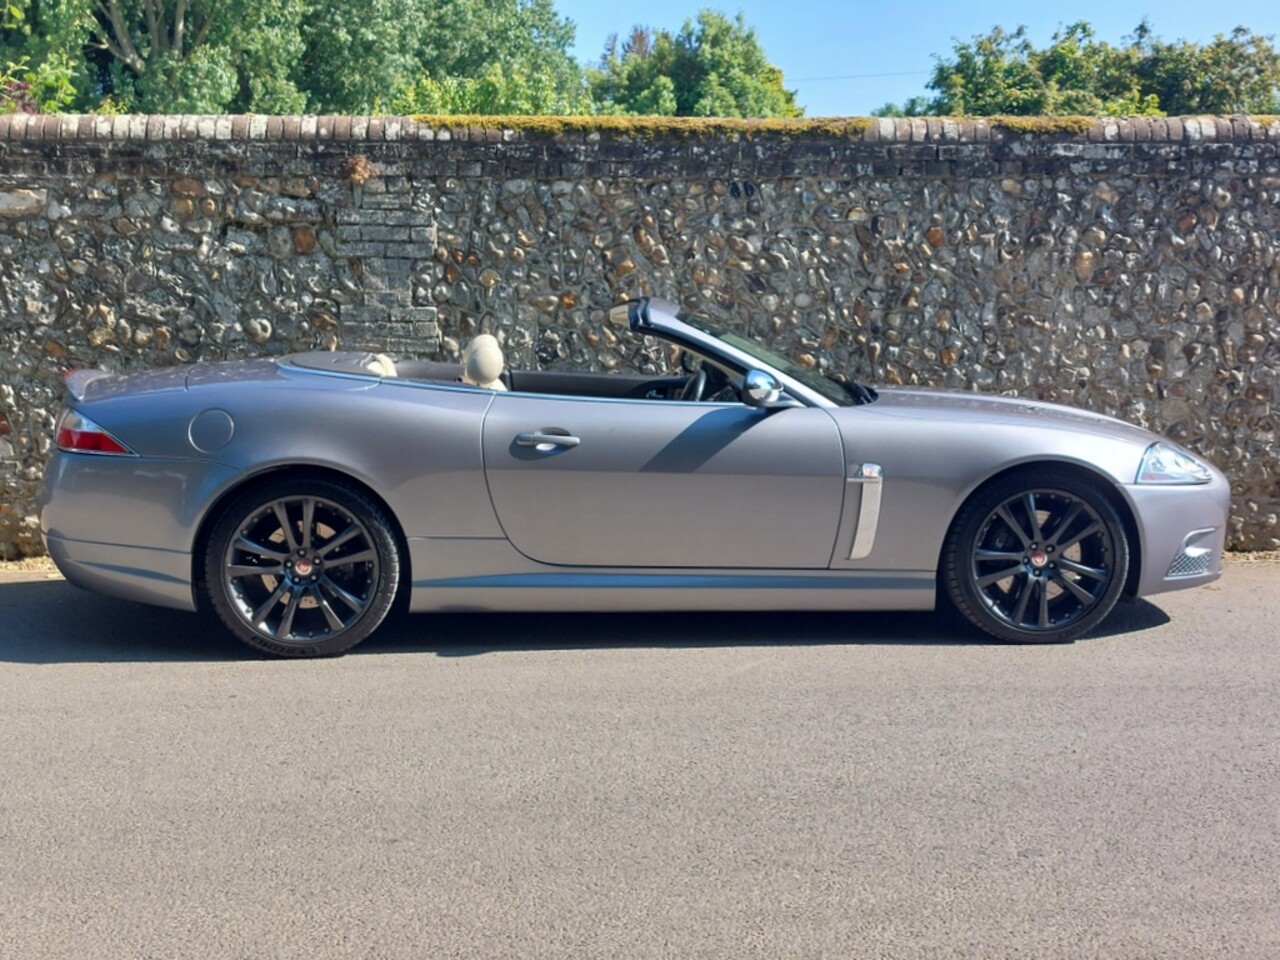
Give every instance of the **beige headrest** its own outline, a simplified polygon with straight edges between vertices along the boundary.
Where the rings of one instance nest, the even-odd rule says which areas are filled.
[[[397,376],[395,364],[391,357],[385,354],[380,353],[374,355],[366,362],[365,366],[366,370],[380,377],[387,378],[393,378]]]
[[[462,363],[465,366],[474,352],[479,348],[485,346],[491,346],[500,350],[500,346],[496,338],[490,334],[479,334],[472,339],[463,350],[462,357]]]
[[[484,334],[476,337],[468,345],[463,354],[464,365],[463,382],[495,390],[506,390],[505,386],[500,379],[504,369],[504,357],[496,339],[491,335]]]

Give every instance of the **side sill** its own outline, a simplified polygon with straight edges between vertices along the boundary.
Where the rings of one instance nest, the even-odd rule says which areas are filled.
[[[727,572],[539,572],[485,575],[414,581],[410,608],[416,611],[442,610],[547,611],[754,611],[777,610],[919,611],[933,610],[936,594],[933,573],[861,572],[857,577],[798,574],[745,575]]]

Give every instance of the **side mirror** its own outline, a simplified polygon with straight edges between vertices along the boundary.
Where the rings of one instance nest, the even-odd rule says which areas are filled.
[[[741,393],[742,402],[748,406],[769,409],[774,409],[791,407],[799,405],[789,398],[783,398],[781,384],[770,374],[756,368],[748,371],[744,377]]]

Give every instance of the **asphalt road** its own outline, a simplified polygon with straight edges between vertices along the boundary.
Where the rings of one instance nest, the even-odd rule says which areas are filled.
[[[1121,608],[1095,636],[1065,647],[1013,648],[953,633],[929,615],[408,616],[346,659],[297,663],[254,660],[199,618],[97,598],[37,573],[0,579],[0,958],[56,958],[823,957],[1280,958],[1280,564],[1232,565],[1219,585]]]

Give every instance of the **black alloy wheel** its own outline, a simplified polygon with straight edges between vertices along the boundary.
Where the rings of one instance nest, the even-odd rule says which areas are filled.
[[[329,479],[282,480],[257,488],[236,499],[223,512],[211,536],[205,558],[205,584],[208,596],[226,626],[242,641],[259,650],[279,656],[300,657],[341,654],[367,637],[384,620],[398,590],[401,564],[390,523],[379,508],[358,491]]]
[[[1033,643],[1068,642],[1096,626],[1115,606],[1127,577],[1130,551],[1124,527],[1112,503],[1094,486],[1075,477],[1041,470],[1014,475],[981,490],[961,509],[944,549],[943,576],[948,595],[959,611],[981,629],[1006,641]]]

